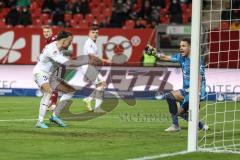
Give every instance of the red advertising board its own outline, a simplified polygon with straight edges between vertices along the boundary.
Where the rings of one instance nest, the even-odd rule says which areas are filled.
[[[99,29],[99,36],[97,41],[98,51],[101,57],[109,59],[113,59],[117,57],[116,63],[121,64],[139,64],[141,59],[142,53],[146,45],[151,39],[153,31],[152,29],[134,29],[130,30],[116,29]],[[44,46],[44,41],[41,29],[35,28],[0,28],[0,64],[35,64],[37,61],[42,49]],[[80,29],[67,29],[73,33],[73,42],[70,48],[73,51],[72,56],[73,57],[82,55],[83,47],[84,43],[88,37],[88,30]],[[54,30],[55,35],[59,30]]]

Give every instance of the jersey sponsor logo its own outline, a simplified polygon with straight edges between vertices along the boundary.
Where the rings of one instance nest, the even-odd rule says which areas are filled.
[[[23,38],[19,38],[15,40],[14,39],[14,33],[13,31],[9,31],[0,35],[0,63],[4,64],[7,63],[13,63],[17,61],[21,58],[21,52],[17,51],[20,49],[24,48],[26,43],[25,39]]]

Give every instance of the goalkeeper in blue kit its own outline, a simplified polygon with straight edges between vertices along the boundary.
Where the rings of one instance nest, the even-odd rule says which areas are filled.
[[[165,61],[169,61],[179,63],[182,69],[183,79],[183,85],[182,89],[177,90],[168,92],[164,95],[169,107],[169,111],[171,115],[172,119],[172,125],[168,128],[164,130],[168,132],[175,131],[180,131],[181,129],[178,122],[178,116],[182,117],[184,120],[188,121],[189,96],[190,73],[190,65],[191,43],[190,39],[186,38],[185,38],[180,41],[180,52],[172,55],[166,55],[162,53],[157,53],[156,49],[149,45],[147,46],[149,51],[150,52],[154,55],[160,60]],[[200,100],[204,99],[206,95],[206,89],[205,91],[206,86],[205,73],[205,64],[203,59],[201,59],[200,64],[200,76],[199,80],[201,85],[200,88]],[[201,122],[199,122],[199,129],[203,130],[207,130],[208,128],[209,127]]]

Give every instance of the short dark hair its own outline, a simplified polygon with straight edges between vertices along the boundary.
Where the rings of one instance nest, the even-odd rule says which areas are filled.
[[[60,39],[66,38],[73,35],[72,34],[72,33],[68,31],[63,30],[59,32],[57,36],[57,40],[62,40]]]
[[[95,31],[99,29],[98,25],[97,24],[93,24],[89,27],[89,31]]]
[[[189,38],[182,38],[181,41],[187,42],[190,46],[191,44],[191,39]]]

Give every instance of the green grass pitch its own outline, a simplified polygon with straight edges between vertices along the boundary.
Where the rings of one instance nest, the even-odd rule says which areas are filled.
[[[46,122],[51,127],[48,129],[40,129],[34,127],[38,113],[40,98],[26,97],[0,97],[0,159],[7,160],[71,160],[77,160],[81,159],[92,160],[118,160],[157,155],[176,152],[186,150],[187,146],[187,123],[181,120],[180,122],[182,130],[176,133],[167,133],[163,130],[171,124],[167,106],[164,101],[148,100],[137,100],[136,105],[131,107],[121,100],[115,109],[105,115],[87,120],[64,121],[68,124],[66,128],[61,128],[49,123],[47,119],[51,113],[49,111],[46,117]],[[189,154],[170,157],[164,159],[174,160],[199,159],[224,160],[228,159],[235,160],[239,159],[240,155],[234,154],[226,154],[202,153],[198,152]],[[70,111],[76,114],[86,112],[81,99],[75,99],[73,104]]]

